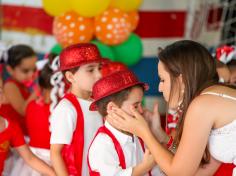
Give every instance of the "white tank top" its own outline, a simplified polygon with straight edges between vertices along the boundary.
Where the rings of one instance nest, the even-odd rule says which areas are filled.
[[[210,134],[208,143],[209,147],[209,151],[212,156],[216,159],[224,163],[234,163],[235,166],[236,164],[236,120],[235,120],[231,122],[222,127],[216,129],[212,129]],[[236,98],[223,94],[216,93],[212,92],[206,92],[200,95],[202,95],[206,94],[211,95],[220,96],[221,97],[230,99],[236,101]],[[233,171],[233,176],[236,176],[236,166]]]

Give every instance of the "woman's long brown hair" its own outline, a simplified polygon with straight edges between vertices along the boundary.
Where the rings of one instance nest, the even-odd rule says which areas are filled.
[[[182,113],[180,115],[176,131],[177,133],[175,137],[175,142],[178,146],[182,135],[184,122],[185,121],[185,117],[188,107],[194,98],[200,94],[202,90],[210,86],[218,83],[218,76],[216,70],[216,63],[207,49],[200,44],[196,42],[188,40],[181,40],[183,41],[178,41],[168,46],[163,50],[159,53],[158,57],[160,61],[164,64],[165,68],[170,75],[171,81],[171,85],[170,98],[168,102],[171,102],[173,95],[174,86],[176,86],[178,76],[182,75],[183,84],[184,84],[183,100],[180,106],[181,106]],[[210,158],[209,152],[206,146],[204,155],[201,162],[203,164],[208,163]],[[179,96],[181,93],[179,89],[179,91]]]

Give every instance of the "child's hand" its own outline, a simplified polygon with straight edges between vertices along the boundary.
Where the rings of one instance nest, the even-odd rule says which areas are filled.
[[[145,168],[147,168],[147,170],[151,170],[156,164],[156,163],[153,156],[148,149],[145,149],[145,152],[143,158],[142,163]]]
[[[144,114],[143,114],[145,119],[147,120],[151,128],[161,128],[161,124],[160,115],[158,111],[158,104],[156,101],[154,104],[153,111],[147,110],[149,109],[144,109]]]
[[[164,141],[168,140],[167,138],[168,136],[167,135],[161,126],[160,114],[158,110],[158,102],[155,102],[154,104],[153,111],[147,110],[149,109],[144,109],[144,114],[143,114],[145,119],[147,120],[151,130],[156,137],[159,141],[159,142],[164,143],[166,142]]]
[[[38,71],[37,71],[31,76],[33,77],[29,80],[22,81],[23,85],[28,88],[32,87],[33,86],[34,86],[36,78],[37,80],[38,75]]]
[[[49,176],[56,176],[56,174],[53,169],[52,167],[52,170]]]

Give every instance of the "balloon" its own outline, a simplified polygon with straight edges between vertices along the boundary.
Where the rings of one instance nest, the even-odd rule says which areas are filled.
[[[43,9],[50,15],[53,16],[58,16],[65,12],[70,10],[71,8],[71,7],[70,3],[67,2],[63,0],[42,0]]]
[[[70,0],[70,2],[72,6],[73,10],[80,14],[81,16],[88,17],[93,17],[98,15],[108,8],[109,5],[111,0]]]
[[[106,44],[110,45],[114,45],[119,44],[125,41],[129,37],[131,28],[131,23],[129,20],[127,13],[124,12],[118,9],[111,9],[107,10],[100,15],[96,17],[95,18],[95,34],[98,40],[99,40]]]
[[[53,25],[53,33],[55,36],[59,44],[60,44],[64,47],[74,44],[79,43],[85,43],[89,42],[92,39],[94,32],[93,18],[86,18],[79,15],[75,12],[71,11],[67,12],[60,16],[56,17],[55,17]]]
[[[106,76],[118,71],[120,71],[127,70],[128,68],[127,66],[120,62],[109,62],[109,63],[103,66],[101,71],[102,75],[102,76]]]
[[[139,15],[137,11],[131,11],[133,12],[128,12],[128,16],[131,24],[131,31],[133,31],[137,28],[139,20]]]
[[[122,10],[127,12],[137,10],[140,6],[142,2],[142,0],[127,0],[129,1],[125,0],[112,0],[111,3],[111,5],[109,6],[113,7],[118,8]]]
[[[91,43],[95,44],[98,48],[100,52],[102,57],[107,58],[111,60],[114,60],[115,59],[114,54],[111,48],[111,47],[108,46],[104,44],[99,41],[95,40],[91,41]]]
[[[50,52],[54,54],[55,54],[59,55],[62,50],[62,48],[60,44],[55,44],[52,48]]]
[[[115,46],[112,46],[112,49],[115,55],[116,62],[117,61],[119,61],[127,65],[128,66],[134,65],[134,64],[138,63],[142,56],[143,49],[142,44],[140,37],[133,33],[132,33],[128,39],[128,40],[119,45]]]

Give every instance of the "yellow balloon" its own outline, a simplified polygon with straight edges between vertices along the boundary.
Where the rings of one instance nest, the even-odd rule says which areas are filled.
[[[138,9],[142,3],[142,0],[112,0],[111,3],[111,5],[109,6],[113,7],[118,8],[124,11],[128,12],[133,11]]]
[[[87,17],[93,17],[98,15],[104,11],[109,7],[110,3],[111,0],[70,0],[70,4],[72,5],[72,9],[82,16]]]
[[[43,8],[49,15],[54,16],[58,16],[71,9],[71,7],[70,3],[67,2],[69,1],[61,0],[42,0],[43,6]]]

